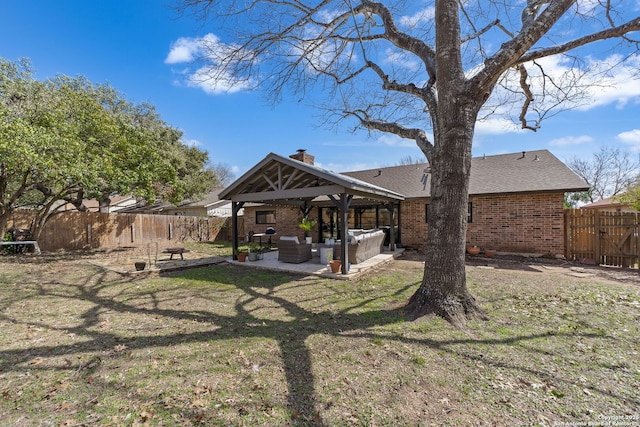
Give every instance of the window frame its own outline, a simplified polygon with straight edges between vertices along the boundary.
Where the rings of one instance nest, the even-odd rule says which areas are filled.
[[[276,222],[276,210],[256,210],[255,215],[255,223],[260,225],[265,224],[275,224]],[[269,221],[271,218],[273,221]]]

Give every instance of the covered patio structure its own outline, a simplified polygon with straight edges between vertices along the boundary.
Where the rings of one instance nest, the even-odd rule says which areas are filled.
[[[340,229],[341,251],[341,260],[348,259],[348,220],[348,211],[351,206],[380,204],[389,210],[392,226],[396,213],[396,204],[404,199],[403,195],[342,174],[337,173],[294,159],[271,153],[220,193],[219,198],[232,201],[232,240],[234,260],[238,251],[238,213],[247,202],[268,204],[297,206],[305,217],[313,207],[336,207],[342,225]],[[390,229],[390,251],[395,250],[395,233],[393,225]],[[341,266],[342,275],[348,273],[348,264],[344,261]]]

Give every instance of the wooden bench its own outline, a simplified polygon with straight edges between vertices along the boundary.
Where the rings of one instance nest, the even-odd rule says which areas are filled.
[[[30,240],[27,240],[23,241],[4,241],[0,242],[0,245],[4,246],[7,245],[29,245],[33,246],[34,250],[34,253],[40,255],[41,251],[37,241]]]
[[[183,254],[188,252],[190,251],[182,247],[174,247],[172,248],[168,248],[163,251],[163,253],[167,253],[172,255],[170,255],[170,260],[174,259],[173,258],[173,255],[179,254],[182,260],[184,260]]]

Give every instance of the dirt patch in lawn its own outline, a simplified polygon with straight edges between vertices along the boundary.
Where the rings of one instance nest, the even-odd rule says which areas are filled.
[[[558,273],[580,278],[596,277],[602,279],[640,286],[640,271],[636,268],[622,268],[590,265],[568,260],[545,257],[533,257],[514,255],[505,255],[495,256],[490,258],[482,255],[476,256],[467,255],[466,260],[467,266],[503,270],[526,271],[553,274]],[[424,252],[409,250],[403,254],[402,260],[411,261],[424,261]]]
[[[408,323],[399,310],[420,283],[424,267],[420,254],[410,254],[352,282],[297,276],[224,264],[150,276],[123,276],[91,264],[109,258],[121,260],[123,253],[82,253],[0,258],[0,420],[9,425],[253,425],[374,426],[387,425],[567,425],[581,423],[640,426],[637,386],[640,382],[640,288],[636,279],[604,269],[567,264],[560,261],[468,258],[468,288],[491,319],[468,324],[473,337],[434,317]]]

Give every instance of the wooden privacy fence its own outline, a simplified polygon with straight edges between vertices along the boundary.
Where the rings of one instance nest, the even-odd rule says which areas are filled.
[[[567,258],[608,266],[631,267],[637,266],[639,261],[638,213],[620,212],[606,212],[595,209],[572,209],[565,211],[565,245]]]
[[[49,220],[38,238],[38,242],[43,250],[55,250],[62,249],[69,250],[111,248],[142,245],[151,242],[157,242],[168,245],[186,241],[214,241],[229,234],[227,230],[230,226],[230,218],[204,217],[188,216],[103,213],[67,211],[56,215]],[[20,212],[15,214],[9,222],[9,227],[30,228],[33,215],[28,212]]]

